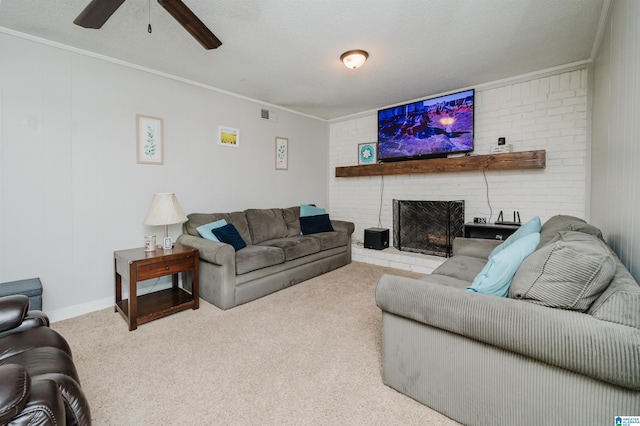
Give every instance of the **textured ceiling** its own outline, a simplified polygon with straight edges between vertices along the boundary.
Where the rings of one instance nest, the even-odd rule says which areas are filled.
[[[87,29],[74,25],[73,21],[90,0],[0,0],[0,26],[166,73],[219,89],[324,119],[331,119],[518,75],[590,59],[606,0],[251,0],[183,0],[223,43],[219,49],[206,51],[154,0],[126,0],[100,30]],[[340,53],[352,49],[364,49],[370,53],[369,61],[359,70],[349,70],[339,62]],[[150,17],[154,32],[146,32]]]

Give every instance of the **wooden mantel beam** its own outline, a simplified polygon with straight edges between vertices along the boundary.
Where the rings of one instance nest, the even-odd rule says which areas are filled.
[[[335,177],[348,177],[371,176],[406,174],[460,172],[469,171],[496,170],[537,169],[546,168],[546,150],[541,150],[482,155],[476,155],[457,157],[414,160],[354,166],[336,167]]]

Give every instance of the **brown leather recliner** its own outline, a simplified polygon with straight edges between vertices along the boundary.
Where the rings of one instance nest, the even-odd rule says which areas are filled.
[[[91,418],[89,406],[80,386],[79,378],[73,361],[70,347],[64,338],[49,327],[49,321],[45,314],[39,311],[28,311],[28,297],[21,295],[0,297],[0,424],[21,425],[91,425]]]

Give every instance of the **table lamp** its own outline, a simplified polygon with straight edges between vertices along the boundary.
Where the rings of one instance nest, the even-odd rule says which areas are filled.
[[[168,225],[171,224],[182,223],[188,220],[181,208],[174,193],[155,193],[148,213],[144,221],[144,225],[164,225],[165,229],[165,235],[163,243],[163,248],[169,251],[172,247],[172,243],[171,239],[168,235]]]

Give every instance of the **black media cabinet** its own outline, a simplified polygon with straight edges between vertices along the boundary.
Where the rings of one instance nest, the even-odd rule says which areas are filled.
[[[483,224],[471,222],[464,223],[464,237],[467,238],[496,239],[501,240],[505,240],[519,228],[519,225],[497,224]]]

